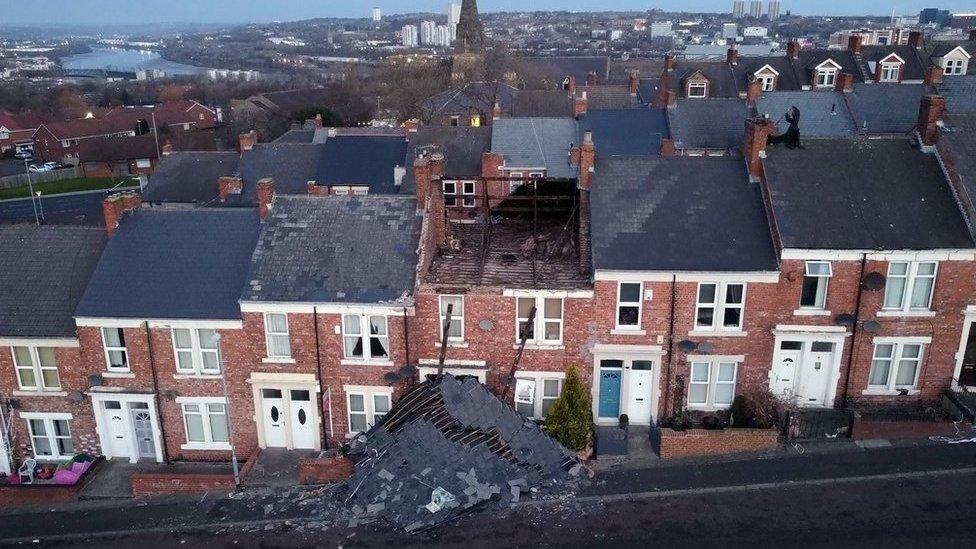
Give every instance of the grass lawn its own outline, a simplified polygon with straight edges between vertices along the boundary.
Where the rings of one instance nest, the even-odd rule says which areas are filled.
[[[122,178],[114,180],[110,178],[74,178],[43,183],[36,183],[32,186],[35,192],[39,191],[44,195],[48,195],[90,190],[108,189],[116,186],[123,187],[138,185],[138,180],[134,178]],[[0,199],[24,198],[28,197],[30,192],[27,186],[4,189],[0,189]]]

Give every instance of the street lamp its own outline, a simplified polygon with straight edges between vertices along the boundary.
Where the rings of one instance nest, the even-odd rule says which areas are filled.
[[[36,191],[37,201],[38,206],[40,213],[40,218],[43,222],[45,216],[44,215],[42,201],[41,199],[42,191]]]
[[[232,467],[234,480],[236,488],[240,489],[240,478],[238,462],[236,452],[236,446],[234,443],[233,431],[226,376],[226,370],[220,345],[221,341],[221,336],[215,329],[210,341],[217,348],[218,356],[218,363],[220,367],[222,387],[225,401],[225,409],[228,426],[228,435],[232,456]]]
[[[40,223],[40,218],[38,214],[37,205],[34,200],[35,199],[30,172],[28,164],[28,159],[24,159],[25,171],[27,175],[30,197],[35,217],[35,221],[38,226]]]

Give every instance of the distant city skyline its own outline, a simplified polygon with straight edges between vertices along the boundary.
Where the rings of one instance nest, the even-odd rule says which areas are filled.
[[[0,14],[0,25],[105,25],[173,22],[204,23],[235,23],[288,21],[320,17],[370,18],[374,7],[381,9],[384,16],[417,12],[445,13],[450,0],[365,0],[354,2],[344,2],[337,0],[267,0],[259,2],[242,2],[238,0],[170,0],[166,2],[134,2],[130,0],[34,0],[30,2],[10,2]],[[956,12],[976,12],[976,0],[863,0],[857,3],[846,0],[783,0],[781,13],[791,12],[804,15],[890,15],[893,7],[896,15],[916,14],[922,8],[935,7]],[[658,8],[670,11],[689,11],[731,13],[732,0],[534,0],[530,9],[541,11],[559,10],[576,11],[631,11]],[[479,0],[480,11],[526,11],[528,3],[523,0]]]

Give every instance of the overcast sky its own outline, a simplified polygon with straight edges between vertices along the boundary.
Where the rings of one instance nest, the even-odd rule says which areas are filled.
[[[318,17],[366,17],[374,6],[379,7],[386,13],[399,13],[425,11],[445,12],[449,0],[5,0],[0,11],[0,25],[43,24],[117,24],[167,22],[263,22],[275,20],[294,20]],[[481,11],[552,10],[636,10],[658,8],[669,10],[730,12],[730,0],[478,0]],[[976,11],[976,0],[783,0],[783,12],[789,10],[801,14],[860,14],[889,15],[893,7],[899,15],[915,13],[923,7],[936,6],[953,11]]]

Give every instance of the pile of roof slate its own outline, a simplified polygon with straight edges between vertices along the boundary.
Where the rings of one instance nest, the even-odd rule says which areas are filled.
[[[580,478],[583,467],[578,458],[542,431],[540,427],[502,402],[475,379],[444,375],[440,381],[428,380],[404,395],[379,424],[353,441],[347,449],[348,455],[359,462],[346,485],[348,505],[356,519],[366,520],[384,518],[410,532],[426,529],[470,512],[492,505],[508,505],[529,494],[568,489],[573,481]]]

